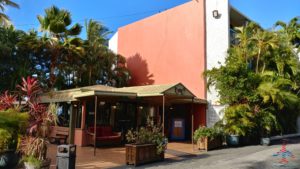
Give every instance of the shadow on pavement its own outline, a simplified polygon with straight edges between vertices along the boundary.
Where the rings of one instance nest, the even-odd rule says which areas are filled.
[[[136,168],[137,169],[151,167],[161,167],[170,165],[176,163],[186,161],[192,160],[206,158],[210,156],[207,154],[196,155],[192,154],[188,154],[186,155],[182,155],[181,154],[180,159],[172,158],[167,158],[163,161],[161,162],[157,162],[146,164],[139,166],[136,167],[129,165],[126,166],[126,165],[118,167],[111,168],[114,169],[132,169]]]

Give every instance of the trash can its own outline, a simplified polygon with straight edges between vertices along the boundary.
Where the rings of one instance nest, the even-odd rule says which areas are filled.
[[[57,148],[57,158],[56,163],[57,169],[75,169],[76,151],[76,145],[59,145]]]

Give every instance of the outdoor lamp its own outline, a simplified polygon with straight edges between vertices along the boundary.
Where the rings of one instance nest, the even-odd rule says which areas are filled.
[[[143,106],[139,106],[139,109],[142,110],[143,108]]]
[[[213,10],[212,13],[214,18],[218,19],[219,17],[220,19],[221,14],[217,11],[219,10]]]
[[[116,109],[117,107],[118,106],[114,105],[113,104],[112,109]]]

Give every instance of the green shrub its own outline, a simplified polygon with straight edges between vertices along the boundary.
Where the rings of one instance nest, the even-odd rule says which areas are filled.
[[[138,144],[155,144],[157,149],[157,154],[158,154],[162,153],[165,149],[166,144],[166,138],[163,136],[161,127],[159,127],[155,125],[148,119],[147,121],[147,125],[146,127],[142,127],[135,131],[131,130],[130,129],[126,135],[126,138],[129,143]]]
[[[19,135],[26,131],[24,131],[24,129],[27,124],[28,117],[27,113],[21,113],[17,110],[13,109],[8,109],[10,110],[0,111],[0,152],[4,152],[8,150],[16,150],[18,145],[19,137]]]
[[[194,137],[193,135],[195,141],[200,140],[198,139],[206,138],[206,137],[211,140],[217,137],[223,136],[223,133],[221,129],[217,127],[208,128],[204,126],[200,126],[196,131],[195,129],[194,135]]]
[[[25,162],[30,164],[31,165],[32,165],[36,168],[40,168],[42,163],[41,161],[33,156],[26,156],[22,158],[21,162]]]

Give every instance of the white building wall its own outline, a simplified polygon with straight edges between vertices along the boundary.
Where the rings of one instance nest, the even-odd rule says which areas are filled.
[[[118,52],[118,32],[116,32],[111,38],[109,41],[109,49],[113,51],[113,52],[117,54]]]
[[[230,39],[229,38],[229,19],[230,21],[229,15],[230,9],[228,0],[206,0],[206,58],[206,65],[207,71],[215,67],[219,67],[221,63],[224,64],[227,53],[229,46]],[[219,105],[219,100],[217,91],[212,87],[207,92],[207,99],[209,103],[207,111],[207,126],[210,127],[216,122],[222,118],[223,114],[222,110],[225,106]],[[213,17],[213,10],[217,10],[220,15],[217,19]]]

